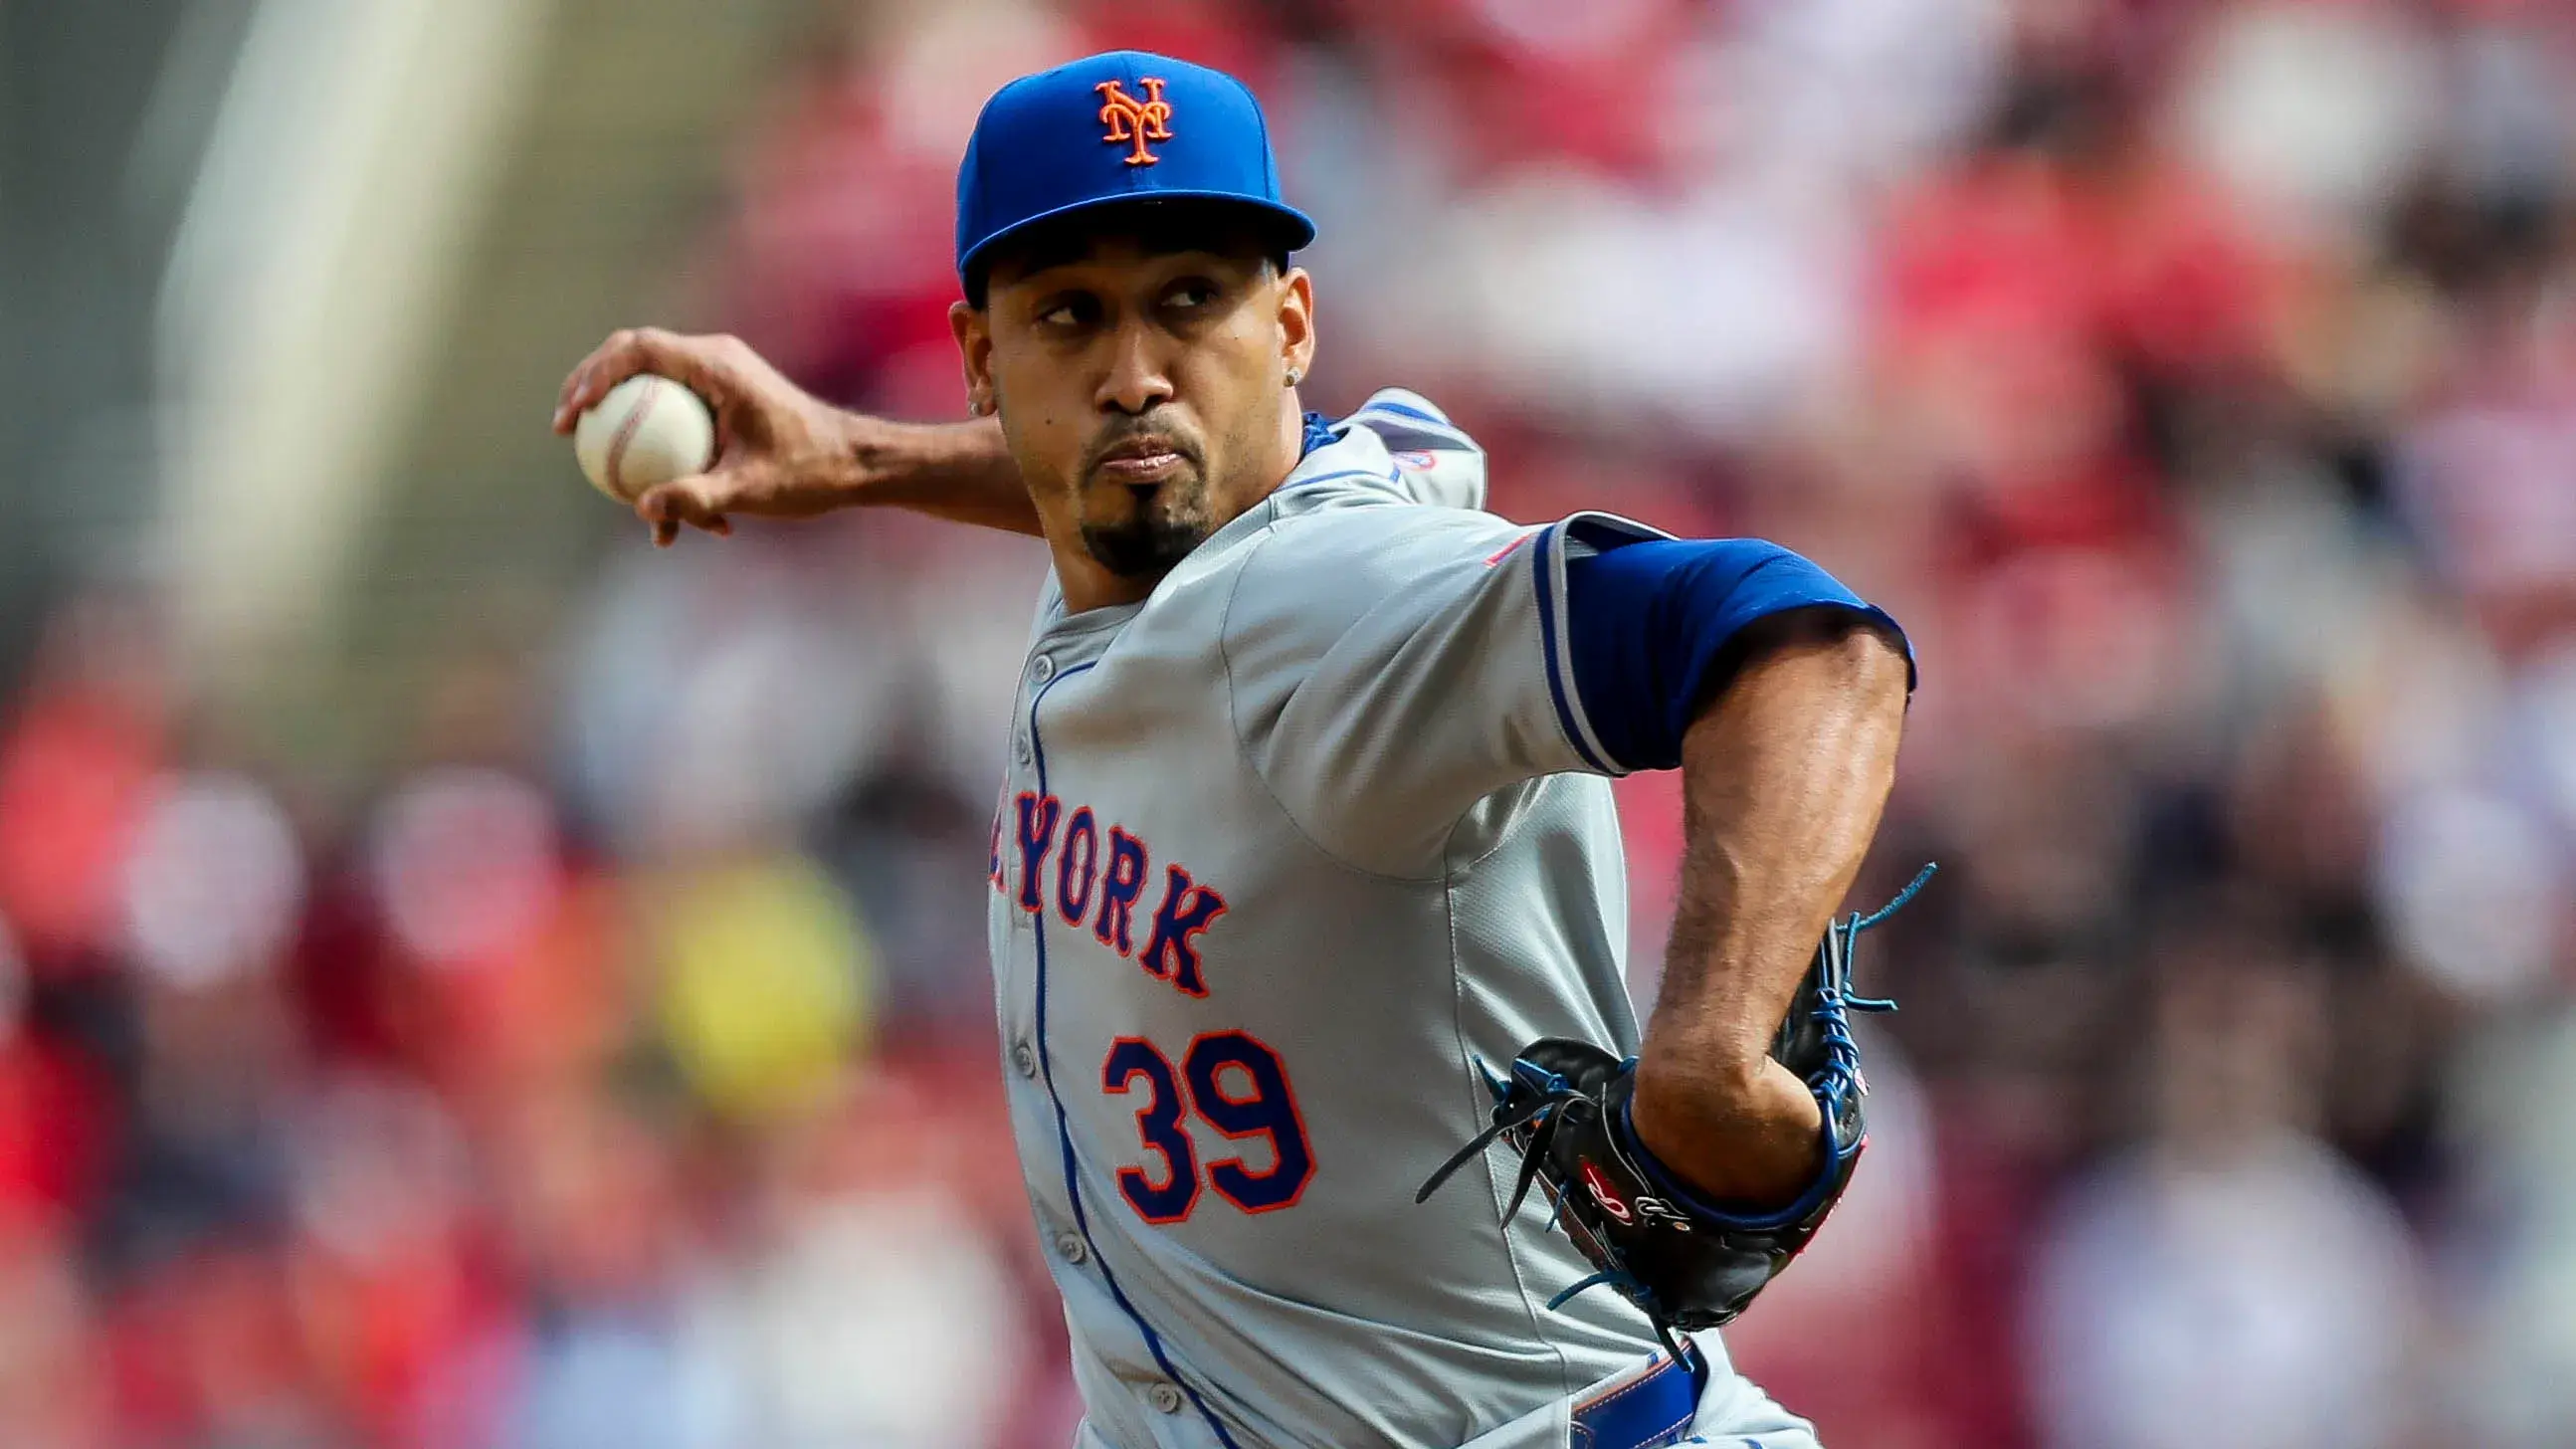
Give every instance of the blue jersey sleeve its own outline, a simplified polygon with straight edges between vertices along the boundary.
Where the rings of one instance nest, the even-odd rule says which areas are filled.
[[[1885,630],[1907,648],[1911,686],[1912,650],[1895,622],[1810,561],[1778,545],[1751,539],[1691,540],[1596,536],[1589,547],[1577,526],[1569,529],[1564,567],[1566,654],[1585,720],[1612,770],[1670,769],[1679,766],[1683,735],[1738,662],[1740,636],[1749,625],[1784,612],[1819,607],[1848,611]]]

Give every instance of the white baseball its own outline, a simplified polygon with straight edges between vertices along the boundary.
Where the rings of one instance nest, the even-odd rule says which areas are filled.
[[[616,385],[597,405],[580,416],[574,434],[576,454],[584,474],[601,493],[626,504],[651,487],[704,471],[713,462],[715,433],[713,414],[703,400],[687,386],[657,374],[638,374]]]

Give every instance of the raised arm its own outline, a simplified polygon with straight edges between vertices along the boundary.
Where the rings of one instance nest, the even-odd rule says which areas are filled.
[[[718,454],[708,472],[648,489],[634,504],[660,546],[672,543],[683,524],[729,535],[731,514],[798,519],[853,506],[893,506],[1003,531],[1038,535],[1038,517],[1004,445],[998,423],[988,419],[952,424],[901,424],[836,408],[802,390],[740,340],[729,336],[688,336],[646,327],[616,332],[568,374],[551,421],[564,434],[615,385],[639,373],[654,373],[688,385],[706,400],[717,418]]]
[[[1804,610],[1767,619],[1747,630],[1741,668],[1689,726],[1680,746],[1685,784],[1685,848],[1681,886],[1662,988],[1644,1037],[1631,1113],[1638,1140],[1670,1170],[1708,1198],[1769,1207],[1795,1199],[1821,1171],[1820,1106],[1807,1084],[1768,1053],[1829,918],[1853,883],[1891,788],[1909,681],[1904,653],[1859,616],[1840,610]]]
[[[1598,1041],[1550,1036],[1526,1044],[1495,1088],[1493,1124],[1430,1177],[1425,1195],[1500,1135],[1524,1156],[1507,1223],[1534,1181],[1548,1182],[1564,1229],[1598,1271],[1576,1288],[1608,1282],[1650,1316],[1678,1357],[1677,1333],[1730,1322],[1807,1243],[1848,1184],[1865,1131],[1856,1050],[1845,1021],[1851,940],[1867,923],[1826,924],[1859,870],[1890,787],[1913,670],[1896,624],[1797,554],[1760,541],[1640,539],[1633,525],[1578,517],[1537,542],[1568,551],[1543,653],[1560,735],[1595,770],[1682,769],[1685,777],[1685,862],[1663,988],[1633,1063]]]

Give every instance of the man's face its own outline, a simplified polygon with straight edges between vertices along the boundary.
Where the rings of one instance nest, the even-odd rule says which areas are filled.
[[[982,313],[961,308],[957,323],[970,385],[997,408],[1009,447],[1054,540],[1078,536],[1088,557],[1121,581],[1150,583],[1217,529],[1266,494],[1294,464],[1299,433],[1287,371],[1303,367],[1308,347],[1309,287],[1303,272],[1280,273],[1254,245],[1178,249],[1113,234],[996,267]]]

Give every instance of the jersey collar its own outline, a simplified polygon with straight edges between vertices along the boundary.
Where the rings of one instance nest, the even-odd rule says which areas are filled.
[[[1301,451],[1301,461],[1316,450],[1329,445],[1338,439],[1331,423],[1324,415],[1318,412],[1308,411],[1303,416],[1303,437]]]

